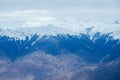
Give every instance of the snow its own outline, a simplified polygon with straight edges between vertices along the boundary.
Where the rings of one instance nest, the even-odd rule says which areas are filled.
[[[23,40],[28,36],[30,38],[35,34],[39,35],[39,38],[45,35],[53,35],[55,36],[57,34],[66,34],[75,35],[79,35],[79,33],[87,33],[86,29],[91,28],[92,28],[89,33],[89,34],[92,40],[92,36],[97,32],[100,32],[102,34],[112,33],[111,36],[113,36],[114,39],[120,39],[120,34],[119,36],[120,32],[120,24],[107,24],[98,22],[94,20],[89,20],[85,19],[85,20],[77,18],[65,18],[63,19],[55,19],[48,21],[50,22],[42,21],[44,22],[40,21],[42,22],[37,21],[27,22],[27,24],[23,25],[27,27],[23,27],[15,29],[0,29],[0,35],[3,36],[4,36],[4,35],[9,37],[12,38]]]

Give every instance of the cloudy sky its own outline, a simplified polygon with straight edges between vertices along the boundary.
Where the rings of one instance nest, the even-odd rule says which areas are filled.
[[[1,11],[5,11],[20,10],[27,10],[31,9],[35,10],[33,9],[42,10],[40,9],[45,10],[43,9],[48,10],[56,10],[54,11],[63,10],[78,10],[91,8],[95,8],[99,9],[102,8],[100,9],[109,8],[115,8],[119,6],[119,0],[0,0],[0,9]]]
[[[108,15],[109,14],[114,15],[118,15],[118,14],[120,10],[120,0],[0,0],[0,22],[1,20],[0,26],[11,26],[8,24],[11,24],[15,26],[19,24],[24,21],[33,20],[39,20],[37,19],[46,20],[50,20],[57,17],[75,17],[79,17],[83,16],[87,17],[88,16],[92,16],[96,15],[98,16],[102,14]]]

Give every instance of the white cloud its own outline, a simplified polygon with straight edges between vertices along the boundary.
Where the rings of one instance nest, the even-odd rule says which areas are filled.
[[[8,13],[4,12],[0,13],[0,21],[10,21],[8,22],[13,21],[27,21],[25,20],[29,21],[27,20],[40,19],[44,19],[41,17],[49,17],[50,13],[51,15],[50,11],[44,10],[26,10],[22,11],[18,11],[6,12]]]
[[[29,14],[36,13],[40,13],[49,14],[49,11],[47,10],[25,10],[21,11],[13,11],[13,13],[20,14]]]
[[[35,9],[29,9],[25,10],[16,10],[9,12],[1,12],[0,15],[0,27],[8,28],[12,28],[27,27],[38,27],[42,25],[42,26],[50,24],[52,24],[56,26],[56,25],[60,27],[68,29],[72,28],[73,31],[77,29],[77,30],[79,30],[77,26],[77,28],[75,27],[80,23],[73,24],[73,25],[69,25],[69,28],[68,25],[69,24],[71,24],[70,20],[68,24],[68,22],[67,23],[63,21],[64,25],[61,25],[61,20],[60,22],[56,20],[67,18],[65,17],[73,17],[77,18],[76,17],[80,19],[92,20],[96,21],[101,22],[101,23],[106,22],[111,20],[111,22],[114,22],[115,19],[119,18],[119,14],[120,12],[116,10],[112,9],[109,9],[105,10],[107,9],[99,10],[95,9],[89,10],[85,9],[84,11],[84,9],[76,10],[57,10],[59,11],[53,10],[49,10],[43,9],[39,10]],[[73,27],[74,26],[74,29]]]
[[[28,21],[24,22],[24,24],[20,27],[36,27],[45,26],[51,23],[52,22],[53,22],[57,19],[54,17],[41,17],[37,18],[34,18],[30,21]]]

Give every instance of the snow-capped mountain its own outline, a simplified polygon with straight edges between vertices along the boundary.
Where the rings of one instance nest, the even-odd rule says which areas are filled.
[[[41,21],[37,21],[25,22],[23,28],[21,27],[22,28],[12,29],[11,28],[3,29],[1,27],[0,31],[0,35],[3,36],[5,35],[11,37],[11,38],[22,39],[20,40],[25,39],[26,35],[27,36],[31,37],[29,36],[36,34],[40,36],[41,37],[45,35],[50,35],[63,34],[78,35],[78,37],[80,33],[85,33],[89,32],[89,35],[92,37],[95,33],[100,32],[100,34],[106,34],[111,33],[111,36],[115,39],[120,39],[120,35],[119,37],[120,32],[119,29],[120,29],[119,24],[106,24],[102,23],[92,20],[86,20],[74,18],[65,18],[63,19],[58,19],[52,20],[49,22]],[[24,28],[25,27],[27,28]]]
[[[6,55],[10,57],[11,58],[15,58],[22,55],[32,51],[42,50],[53,54],[58,54],[62,52],[62,50],[63,50],[74,53],[81,54],[85,51],[85,53],[87,48],[87,52],[89,55],[89,50],[91,53],[91,51],[95,53],[101,53],[99,56],[99,58],[101,54],[101,58],[97,61],[100,61],[104,55],[113,55],[114,51],[116,51],[116,54],[119,54],[120,43],[119,39],[120,39],[119,33],[120,33],[119,29],[119,25],[114,24],[112,25],[102,24],[97,22],[91,21],[83,20],[72,18],[67,18],[63,20],[57,20],[56,22],[37,27],[30,27],[14,29],[0,29],[0,35],[1,51],[4,52],[3,48],[4,46],[5,51],[9,52]],[[22,51],[23,53],[23,54],[21,53]],[[10,47],[10,52],[9,50]],[[15,51],[14,49],[15,47]],[[98,58],[97,56],[96,58]],[[101,52],[102,50],[102,53]],[[94,57],[94,54],[93,55]]]
[[[119,80],[120,78],[110,74],[111,76],[110,78],[108,77],[103,78],[103,70],[106,73],[120,74],[120,72],[118,72],[119,68],[113,68],[113,69],[110,67],[119,67],[120,53],[120,37],[119,24],[110,24],[112,25],[98,23],[93,21],[82,21],[78,19],[66,19],[61,21],[57,21],[53,23],[44,25],[37,27],[30,27],[14,29],[0,29],[0,80],[18,80],[16,79],[25,80],[66,80],[79,80],[77,79],[84,80],[92,80],[90,79],[98,80],[100,75],[103,79],[107,79],[114,80],[114,79]],[[94,78],[93,77],[94,75],[98,76],[99,77]],[[116,72],[112,72],[113,70],[117,71]],[[108,70],[112,69],[112,71]]]

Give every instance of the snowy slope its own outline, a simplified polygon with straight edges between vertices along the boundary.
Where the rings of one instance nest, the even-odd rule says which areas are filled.
[[[24,40],[26,36],[29,36],[30,37],[35,34],[39,35],[39,37],[42,37],[44,35],[50,35],[63,34],[78,35],[78,37],[80,33],[85,33],[86,35],[86,33],[90,35],[91,37],[92,38],[95,33],[100,32],[102,34],[106,34],[111,33],[111,37],[112,35],[114,39],[120,39],[120,34],[119,36],[120,32],[120,24],[105,24],[94,21],[87,20],[83,20],[75,18],[63,18],[65,19],[60,19],[49,22],[29,22],[29,25],[28,23],[23,27],[15,29],[0,29],[0,35],[3,36],[5,35],[10,37],[13,38]],[[37,25],[36,27],[36,23],[40,23],[40,25]]]

